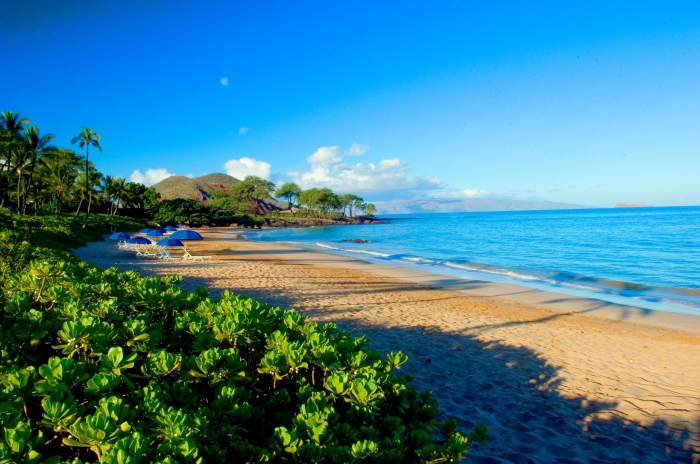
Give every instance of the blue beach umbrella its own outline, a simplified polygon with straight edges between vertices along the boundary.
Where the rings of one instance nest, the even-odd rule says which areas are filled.
[[[184,244],[179,240],[171,238],[165,238],[163,239],[162,239],[156,243],[157,246],[166,247],[184,247]]]
[[[193,230],[189,229],[185,229],[172,233],[169,237],[182,240],[203,240],[203,238],[200,234]]]
[[[146,234],[150,232],[152,230],[148,228],[145,229],[143,229],[139,231],[139,233]]]
[[[167,230],[166,228],[159,228],[154,230],[157,230],[164,234],[168,231]]]
[[[131,237],[127,234],[122,232],[118,232],[113,234],[110,236],[110,239],[121,240],[129,240],[130,238]]]
[[[177,230],[176,228],[170,225],[165,227],[165,230],[169,232],[173,232]]]
[[[181,223],[179,223],[175,226],[178,227],[185,227],[185,224]]]
[[[152,230],[145,234],[149,237],[162,237],[163,235],[163,233],[159,230]]]
[[[133,238],[132,238],[127,241],[128,244],[145,245],[149,245],[153,243],[148,239],[144,237],[138,236]]]

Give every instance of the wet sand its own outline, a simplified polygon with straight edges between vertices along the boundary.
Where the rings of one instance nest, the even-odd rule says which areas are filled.
[[[214,261],[203,263],[167,263],[118,251],[113,241],[94,243],[75,252],[85,260],[102,268],[134,269],[145,275],[183,274],[185,289],[207,286],[214,296],[227,289],[284,307],[294,307],[319,322],[332,321],[357,336],[366,334],[373,348],[383,352],[401,350],[411,358],[404,369],[415,375],[414,387],[432,390],[445,416],[457,419],[464,428],[483,423],[493,430],[489,445],[470,452],[469,462],[566,463],[700,462],[700,317],[663,313],[512,286],[454,279],[327,254],[306,251],[276,243],[249,242],[240,238],[240,229],[211,229],[202,231],[207,241],[187,243],[193,254],[214,254]]]

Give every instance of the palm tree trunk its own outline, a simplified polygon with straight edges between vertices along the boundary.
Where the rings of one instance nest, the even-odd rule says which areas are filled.
[[[33,158],[31,167],[27,182],[25,194],[23,198],[22,205],[22,214],[26,214],[26,207],[29,194],[33,178],[33,174],[36,166],[37,158],[38,154],[35,154],[34,158]]]
[[[8,149],[8,157],[2,169],[0,172],[5,173],[5,171],[7,175],[3,176],[3,186],[2,197],[0,200],[0,208],[4,207],[5,202],[7,198],[7,193],[9,189],[10,183],[11,162],[11,158],[12,154],[11,148]],[[11,147],[11,141],[10,144]]]
[[[19,214],[20,210],[20,193],[21,175],[21,171],[18,171],[17,191],[17,211]]]
[[[91,190],[89,184],[89,145],[86,145],[86,160],[85,164],[86,170],[86,193],[88,194],[88,198],[87,209],[84,223],[82,228],[86,228],[88,224],[89,215],[91,202]]]
[[[76,212],[75,217],[77,218],[78,215],[81,207],[82,206],[83,198],[81,198],[77,209]]]

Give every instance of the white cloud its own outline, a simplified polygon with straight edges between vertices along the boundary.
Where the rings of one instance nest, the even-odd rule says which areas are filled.
[[[220,79],[220,83],[224,86],[228,86],[229,84],[229,78],[227,77],[223,77]]]
[[[370,147],[369,145],[364,145],[356,143],[353,143],[350,148],[346,151],[345,152],[346,155],[355,155],[357,156],[362,155],[368,151],[369,151]]]
[[[348,164],[343,162],[343,157],[338,146],[321,147],[306,159],[311,166],[308,170],[300,168],[286,173],[289,179],[299,184],[302,188],[321,187],[328,187],[339,193],[351,192],[363,195],[371,195],[373,199],[415,196],[419,191],[423,193],[440,189],[442,185],[440,180],[433,177],[412,175],[407,172],[407,165],[399,157],[380,161],[378,168],[374,163],[366,163]]]
[[[268,179],[271,171],[271,165],[266,162],[253,159],[251,158],[243,157],[238,160],[234,159],[227,161],[223,166],[227,174],[232,176],[240,180],[244,179],[248,175],[252,175]]]
[[[176,174],[168,172],[166,168],[159,168],[157,169],[148,169],[144,175],[138,170],[134,170],[130,176],[130,181],[135,182],[141,183],[147,186],[150,186]]]
[[[248,131],[252,130],[250,128],[246,127],[241,127],[238,131],[239,135],[245,135]]]
[[[387,170],[391,169],[398,168],[404,165],[404,163],[398,158],[392,158],[394,159],[384,160],[380,161],[379,165],[379,169],[383,170]]]
[[[330,147],[321,147],[315,152],[305,159],[312,165],[312,170],[317,167],[327,167],[342,162],[342,157],[339,153],[339,146],[334,146]]]
[[[485,196],[489,194],[489,192],[488,191],[476,188],[472,189],[468,188],[462,191],[462,192],[466,197],[473,198],[480,198]]]

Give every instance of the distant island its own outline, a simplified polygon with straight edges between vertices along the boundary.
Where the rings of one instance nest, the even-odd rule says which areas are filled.
[[[636,203],[617,203],[614,208],[637,208],[652,207],[652,205],[650,204]]]
[[[415,198],[417,199],[399,200],[380,203],[376,203],[378,213],[383,214],[440,213],[473,212],[508,211],[553,210],[576,209],[587,209],[591,206],[578,205],[540,200],[522,200],[479,198]]]

